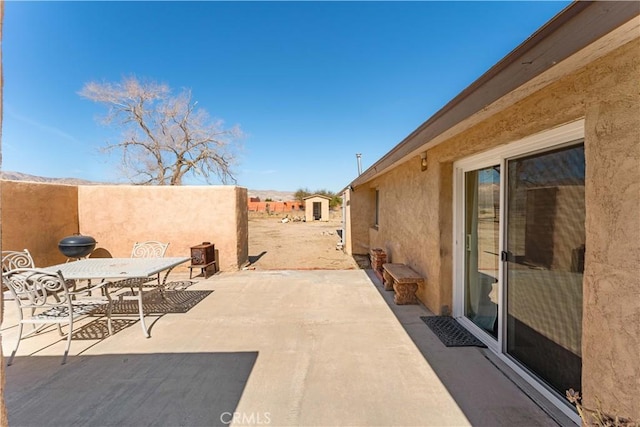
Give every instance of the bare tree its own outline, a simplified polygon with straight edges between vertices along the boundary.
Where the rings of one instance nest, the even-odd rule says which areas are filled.
[[[204,109],[196,108],[197,102],[192,102],[191,91],[186,89],[177,95],[172,95],[169,86],[152,82],[140,82],[136,77],[129,77],[118,83],[104,83],[90,82],[85,84],[79,95],[90,100],[104,104],[109,108],[104,123],[120,125],[123,130],[122,141],[108,144],[104,147],[105,152],[122,151],[122,168],[130,181],[138,184],[181,185],[184,177],[188,175],[200,176],[209,184],[215,176],[222,183],[236,182],[232,169],[236,161],[235,149],[239,149],[240,127],[225,129],[221,120],[212,120]]]

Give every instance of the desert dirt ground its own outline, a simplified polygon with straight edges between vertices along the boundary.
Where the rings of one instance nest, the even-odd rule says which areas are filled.
[[[342,226],[342,220],[339,215],[332,215],[328,222],[292,222],[282,223],[282,216],[260,217],[250,217],[248,222],[249,232],[249,259],[250,265],[245,268],[260,270],[301,270],[318,269],[339,270],[359,268],[358,263],[350,256],[336,247],[341,240],[339,232]]]

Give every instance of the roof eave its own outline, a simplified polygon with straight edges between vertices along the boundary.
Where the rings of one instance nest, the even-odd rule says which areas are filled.
[[[404,162],[419,152],[441,143],[445,140],[436,138],[451,129],[537,77],[548,71],[576,53],[639,15],[640,9],[637,3],[621,1],[611,2],[591,2],[575,1],[558,14],[448,103],[348,185],[344,190],[364,184]],[[601,50],[601,56],[607,53]]]

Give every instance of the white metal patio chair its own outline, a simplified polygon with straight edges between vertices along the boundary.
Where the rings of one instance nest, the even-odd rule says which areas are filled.
[[[165,243],[157,241],[146,241],[142,242],[134,242],[130,258],[161,258],[165,256],[169,243]],[[157,287],[164,298],[162,285],[160,279],[160,273],[155,277],[150,277],[142,279],[126,279],[112,282],[108,287],[115,288],[130,288],[132,296],[135,293],[134,288],[138,287],[141,285],[149,287]],[[121,300],[124,295],[120,295]]]
[[[19,268],[37,268],[31,254],[27,248],[22,251],[2,251],[2,273]],[[72,280],[67,280],[67,286],[72,290],[74,290],[76,286],[76,281]],[[3,291],[6,287],[3,284]]]
[[[47,324],[56,324],[60,335],[64,335],[61,326],[66,324],[68,326],[66,347],[63,358],[62,364],[65,364],[70,347],[74,324],[74,320],[82,316],[87,316],[93,313],[102,306],[107,305],[106,313],[109,335],[113,334],[111,321],[112,301],[108,293],[103,296],[95,297],[86,297],[87,292],[105,287],[109,282],[104,282],[76,292],[70,291],[64,278],[61,273],[51,273],[47,271],[31,268],[19,268],[2,273],[3,282],[8,286],[18,307],[19,323],[17,342],[8,362],[8,366],[12,364],[21,340],[42,331]],[[39,326],[23,336],[23,324],[31,324]]]
[[[5,251],[2,251],[2,273],[19,268],[35,268],[35,263],[28,249],[25,248],[23,251],[13,251],[9,250]],[[3,283],[2,286],[2,291],[4,292],[8,289],[7,285]],[[35,324],[34,327],[35,330]]]
[[[160,258],[165,256],[169,243],[165,243],[157,241],[146,241],[144,242],[135,242],[132,249],[131,258]]]
[[[22,251],[2,251],[2,272],[5,272],[19,268],[35,268],[35,264],[33,259],[27,248]]]

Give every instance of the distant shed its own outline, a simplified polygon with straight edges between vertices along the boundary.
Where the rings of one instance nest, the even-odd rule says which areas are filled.
[[[329,203],[331,198],[323,195],[315,194],[304,198],[305,214],[305,222],[320,221],[329,221]]]

